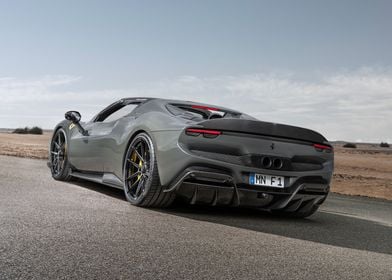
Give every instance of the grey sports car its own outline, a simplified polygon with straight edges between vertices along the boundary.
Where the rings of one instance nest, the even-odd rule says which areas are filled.
[[[48,164],[54,179],[67,181],[75,177],[123,189],[127,200],[134,205],[148,207],[168,207],[176,197],[181,198],[192,204],[203,204],[253,207],[266,210],[281,215],[296,217],[305,217],[314,213],[327,197],[333,170],[333,148],[323,136],[311,130],[292,126],[259,121],[249,115],[226,108],[186,101],[151,98],[124,98],[110,105],[88,122],[80,122],[81,116],[77,111],[70,111],[65,114],[65,119],[55,127],[50,146],[50,160]]]

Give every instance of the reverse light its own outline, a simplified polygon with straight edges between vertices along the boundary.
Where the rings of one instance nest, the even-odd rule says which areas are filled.
[[[324,151],[330,153],[328,152],[332,152],[333,148],[331,146],[319,144],[313,144],[313,146],[317,151],[322,152]]]
[[[204,135],[202,136],[208,138],[213,138],[217,137],[217,136],[222,134],[222,132],[221,131],[205,129],[187,128],[189,129],[186,129],[186,134],[190,136],[199,136],[200,134]]]

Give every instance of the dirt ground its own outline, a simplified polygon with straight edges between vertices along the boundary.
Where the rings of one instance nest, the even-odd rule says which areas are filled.
[[[332,185],[332,191],[337,193],[353,195],[358,195],[381,198],[392,200],[392,148],[381,148],[377,145],[367,144],[357,144],[357,149],[344,148],[340,145],[335,145],[335,170]]]
[[[0,154],[13,156],[24,157],[39,159],[48,159],[48,153],[49,143],[52,133],[46,132],[42,135],[32,135],[28,134],[24,135],[20,134],[4,133],[0,133]]]
[[[381,148],[377,145],[367,144],[357,144],[357,149],[343,148],[341,144],[335,144],[335,171],[332,183],[332,191],[338,193],[350,195],[357,195],[387,199],[392,201],[392,148]],[[43,135],[22,135],[7,133],[0,133],[0,155],[7,155],[40,159],[47,159],[48,155],[48,150],[51,133],[46,131]]]

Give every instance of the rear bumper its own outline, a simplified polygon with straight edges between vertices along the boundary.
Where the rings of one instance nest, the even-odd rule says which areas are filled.
[[[288,187],[283,189],[278,189],[266,187],[253,186],[240,181],[230,174],[211,169],[188,168],[177,177],[165,192],[175,192],[180,196],[184,198],[191,204],[206,204],[216,206],[221,205],[230,206],[253,207],[271,210],[278,209],[283,209],[287,211],[295,211],[300,208],[311,207],[314,205],[320,205],[327,197],[329,190],[329,183],[321,177],[313,176],[305,176],[300,178]],[[246,176],[242,179],[246,180]]]
[[[291,212],[309,205],[321,204],[328,194],[333,171],[333,153],[323,153],[316,151],[313,145],[256,136],[248,137],[226,132],[216,138],[194,137],[174,132],[157,132],[152,134],[157,147],[157,159],[160,181],[166,192],[175,192],[192,204],[228,205],[235,206],[254,207],[266,209],[286,209]],[[282,189],[250,185],[248,176],[252,173],[281,176],[285,178],[285,188]],[[272,158],[282,158],[290,160],[290,164],[282,168],[264,168],[247,161],[249,155],[251,160],[253,155],[266,155]],[[302,167],[295,166],[298,162]],[[270,144],[274,144],[272,149]],[[315,169],[313,165],[318,165]]]

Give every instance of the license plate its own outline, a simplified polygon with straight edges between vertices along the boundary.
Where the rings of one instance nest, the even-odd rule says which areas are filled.
[[[249,184],[251,185],[255,185],[271,187],[280,188],[284,188],[284,177],[282,176],[268,175],[263,174],[251,173],[249,177]]]

